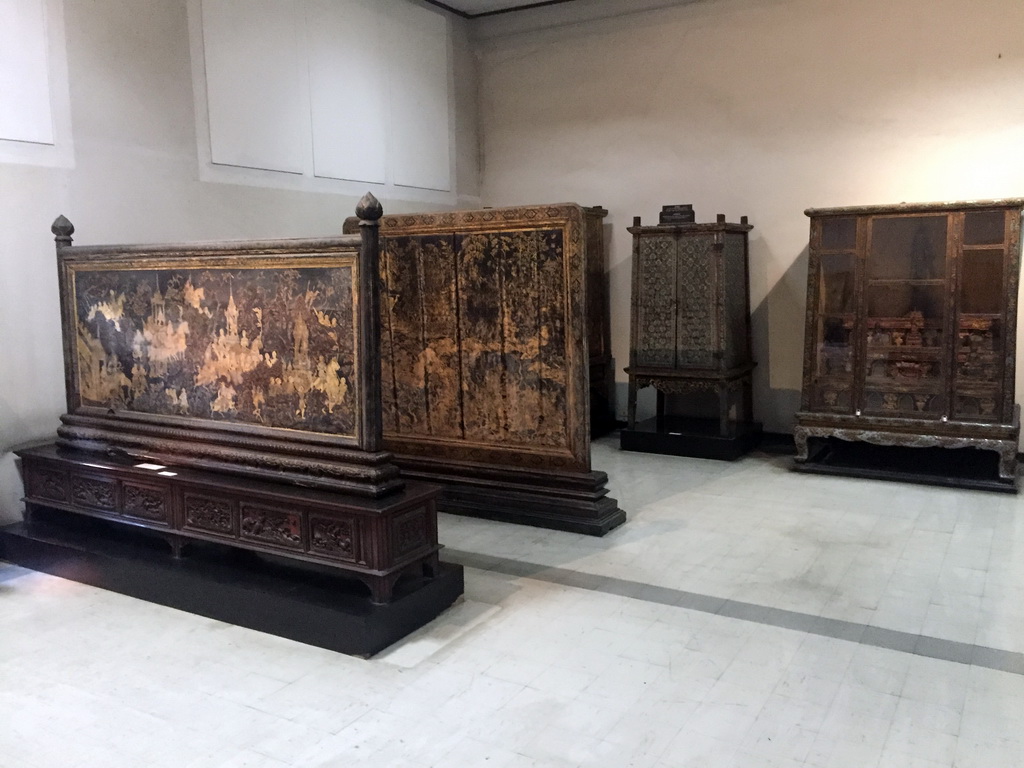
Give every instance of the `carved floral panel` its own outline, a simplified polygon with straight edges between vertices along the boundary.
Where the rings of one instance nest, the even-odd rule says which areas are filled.
[[[184,494],[185,528],[192,528],[208,532],[229,535],[233,534],[232,503],[227,499],[189,494]]]
[[[240,531],[242,539],[252,539],[274,545],[295,549],[302,549],[301,514],[248,504],[242,504]]]
[[[116,511],[116,481],[84,476],[72,476],[71,489],[72,502],[80,506],[113,512]]]
[[[123,486],[123,494],[122,511],[124,515],[162,523],[170,523],[170,512],[167,502],[167,492],[163,489],[129,483],[125,482]]]

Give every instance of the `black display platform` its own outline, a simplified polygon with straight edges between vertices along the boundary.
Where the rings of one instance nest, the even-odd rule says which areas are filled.
[[[638,421],[634,430],[623,428],[620,433],[620,448],[626,450],[732,461],[747,453],[759,444],[762,428],[760,423],[736,423],[734,436],[721,437],[719,421],[715,419],[692,418],[676,416],[664,416]]]
[[[800,472],[846,476],[870,479],[892,480],[919,484],[1013,493],[1018,492],[1015,485],[999,479],[998,472],[998,456],[995,452],[970,448],[919,448],[875,445],[863,442],[844,441],[837,438],[812,438],[807,462],[794,462],[792,469]]]
[[[0,558],[23,567],[341,653],[369,657],[431,621],[452,604],[464,592],[463,566],[442,562],[437,578],[406,577],[398,581],[391,604],[377,605],[370,602],[368,589],[361,583],[318,566],[297,565],[293,561],[204,542],[190,543],[187,556],[174,560],[166,543],[158,537],[102,521],[42,508],[34,513],[32,524],[18,523],[0,528]]]

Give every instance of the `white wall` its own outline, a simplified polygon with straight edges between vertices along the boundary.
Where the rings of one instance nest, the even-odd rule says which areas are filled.
[[[751,224],[751,281],[756,360],[755,409],[767,430],[789,432],[799,400],[807,260],[807,207],[1024,196],[1024,4],[1015,0],[862,0],[846,3],[811,0],[709,0],[644,12],[628,12],[640,6],[665,5],[664,0],[593,0],[487,20],[479,29],[483,197],[488,206],[568,200],[607,206],[612,235],[610,265],[613,347],[621,383],[628,354],[631,237],[626,230],[635,214],[653,224],[662,204],[693,202],[700,222],[725,212],[730,222],[748,214]],[[606,18],[570,24],[587,11]],[[567,22],[547,31],[536,30],[538,22]],[[624,416],[626,391],[620,383],[618,407]]]
[[[64,214],[76,225],[75,243],[162,242],[203,239],[311,236],[339,233],[343,219],[353,212],[358,195],[304,191],[201,181],[194,109],[187,0],[65,0],[64,12],[73,150],[68,168],[0,162],[0,419],[0,521],[15,519],[20,513],[21,486],[10,451],[19,446],[53,437],[65,407],[56,268],[50,224],[58,214]],[[463,23],[453,19],[455,189],[444,206],[414,190],[375,191],[390,212],[479,205],[473,63]],[[359,98],[359,83],[352,83],[351,98]]]

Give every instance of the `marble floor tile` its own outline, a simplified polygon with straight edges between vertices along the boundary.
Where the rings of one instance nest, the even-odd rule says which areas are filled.
[[[757,453],[731,463],[620,452],[614,436],[594,442],[594,467],[608,472],[611,492],[628,514],[628,523],[600,538],[445,515],[439,521],[446,557],[466,567],[466,597],[437,620],[372,660],[350,658],[0,563],[0,768],[160,768],[315,768],[492,766],[496,768],[746,768],[964,768],[1024,765],[1024,557],[1024,502],[1019,497],[790,473],[788,457]]]

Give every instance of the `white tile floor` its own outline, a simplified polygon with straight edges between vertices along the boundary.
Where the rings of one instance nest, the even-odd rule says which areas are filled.
[[[618,452],[614,437],[595,443],[594,465],[609,472],[612,492],[630,517],[624,526],[601,539],[443,515],[440,533],[450,559],[466,563],[466,598],[424,630],[371,661],[351,658],[0,564],[0,764],[3,768],[238,767],[537,766],[831,768],[1014,768],[1024,760],[1024,497],[792,474],[784,457],[756,454],[733,464]]]

